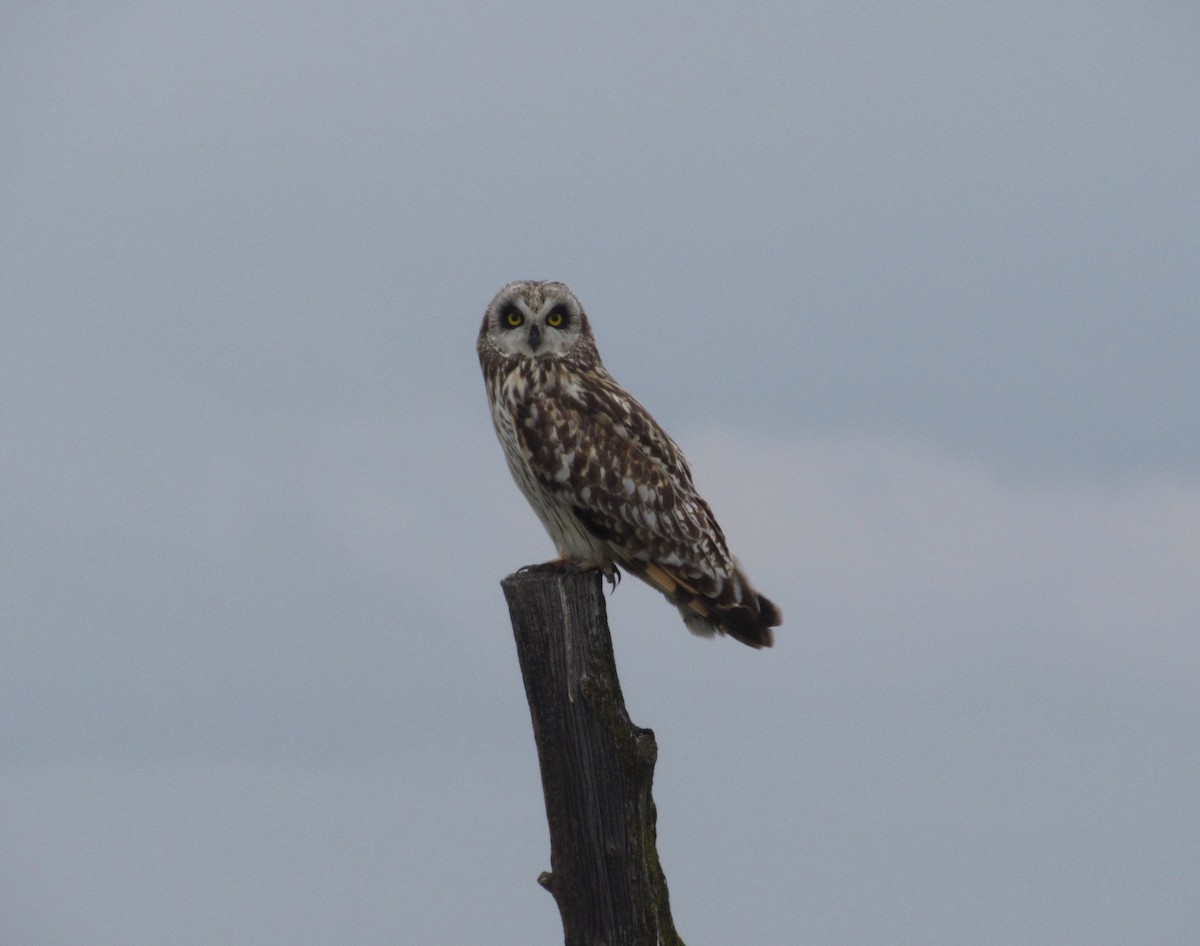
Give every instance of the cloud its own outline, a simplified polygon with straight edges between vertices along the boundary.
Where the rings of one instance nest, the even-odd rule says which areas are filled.
[[[657,731],[660,847],[680,928],[774,942],[798,924],[839,937],[879,938],[890,916],[913,935],[976,922],[953,904],[980,903],[998,919],[1023,914],[1030,930],[1085,927],[1051,903],[1028,910],[1028,881],[1068,884],[1083,904],[1149,930],[1189,866],[1182,816],[1197,799],[1186,757],[1195,738],[1198,600],[1191,547],[1200,522],[1200,485],[1185,480],[1005,482],[983,468],[904,441],[862,437],[788,441],[712,429],[675,432],[751,578],[783,606],[786,622],[771,653],[691,637],[661,597],[628,580],[607,601],[632,718]],[[250,901],[326,903],[363,942],[384,941],[397,929],[440,941],[487,928],[485,918],[436,907],[449,862],[470,858],[474,884],[501,884],[490,915],[515,903],[497,942],[555,918],[531,880],[547,864],[537,769],[498,578],[552,550],[508,475],[481,405],[478,415],[421,411],[393,427],[376,421],[310,426],[307,438],[229,439],[177,457],[174,474],[106,490],[108,506],[78,502],[125,529],[54,613],[12,639],[8,760],[5,795],[23,828],[5,833],[12,862],[34,866],[17,885],[24,922],[45,930],[48,892],[74,889],[55,921],[64,929],[129,933],[179,922],[179,900],[134,896],[145,883],[193,891],[187,910],[220,917]],[[74,864],[100,863],[115,843],[106,823],[120,826],[120,869],[80,888]],[[326,884],[328,876],[359,877],[372,906]],[[65,464],[66,494],[78,496],[89,478]],[[382,892],[393,878],[406,878],[403,896],[389,902]],[[297,942],[306,934],[281,919],[267,924]],[[470,817],[472,836],[434,829]],[[923,885],[908,881],[909,863],[929,864]],[[711,896],[713,872],[726,871],[721,898]],[[122,921],[105,914],[109,903],[126,904]]]
[[[1167,672],[1200,656],[1192,630],[1200,619],[1200,559],[1195,538],[1200,532],[1200,481],[1179,477],[1146,477],[1119,482],[1064,479],[1049,482],[1001,480],[982,465],[968,463],[905,441],[853,436],[786,443],[700,433],[691,450],[697,477],[729,530],[732,541],[745,537],[742,555],[761,572],[795,590],[798,633],[834,633],[848,624],[889,622],[922,648],[920,631],[939,648],[955,648],[955,639],[1027,645],[1059,660],[1117,661],[1111,669],[1159,662]]]
[[[520,12],[372,3],[357,9],[183,3],[78,11],[28,3],[3,34],[4,268],[0,357],[0,591],[4,881],[0,941],[129,942],[254,916],[264,940],[535,942],[554,936],[554,906],[531,879],[548,864],[538,776],[499,578],[553,550],[508,476],[489,423],[471,346],[480,313],[496,287],[517,275],[560,276],[581,292],[610,367],[679,439],[749,573],[787,619],[771,653],[692,639],[660,596],[628,580],[607,601],[630,713],[659,734],[659,834],[679,926],[719,942],[1065,942],[1196,940],[1197,826],[1198,517],[1195,106],[1200,90],[1186,12],[1077,3],[962,15],[817,3],[750,15],[728,4],[629,18],[538,4]]]
[[[1008,482],[982,467],[903,441],[858,436],[786,442],[711,430],[679,432],[696,477],[753,580],[783,606],[785,621],[774,652],[748,657],[728,644],[670,640],[652,601],[612,602],[622,676],[634,720],[655,729],[662,747],[656,787],[664,861],[681,925],[776,942],[797,926],[834,941],[881,941],[901,933],[912,940],[1002,942],[1066,930],[1070,942],[1110,941],[1116,928],[1167,935],[1195,911],[1180,910],[1181,878],[1196,869],[1196,829],[1182,814],[1197,804],[1197,762],[1200,599],[1195,540],[1200,524],[1200,483],[1185,480]],[[723,899],[702,896],[715,864],[721,867]],[[728,903],[757,904],[743,911],[730,920]],[[791,912],[768,908],[776,899],[794,904]]]

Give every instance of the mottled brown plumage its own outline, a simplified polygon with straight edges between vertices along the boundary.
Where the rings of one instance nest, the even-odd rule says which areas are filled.
[[[515,282],[505,286],[487,307],[477,345],[495,425],[512,475],[555,542],[561,563],[611,571],[614,564],[631,572],[673,600],[691,631],[708,636],[721,631],[753,647],[772,646],[772,628],[782,623],[778,608],[753,589],[729,552],[725,538],[707,503],[696,492],[688,465],[677,445],[631,395],[619,386],[603,366],[584,311],[569,289],[559,282]]]

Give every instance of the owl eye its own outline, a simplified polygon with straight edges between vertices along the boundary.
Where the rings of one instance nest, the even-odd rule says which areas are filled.
[[[546,317],[546,324],[555,328],[560,328],[566,323],[567,319],[566,313],[562,307],[555,307]]]
[[[515,328],[523,324],[524,318],[521,312],[515,308],[510,308],[504,315],[504,322],[508,327]]]

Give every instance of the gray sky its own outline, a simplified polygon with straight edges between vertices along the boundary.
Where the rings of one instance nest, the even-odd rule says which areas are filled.
[[[509,478],[490,426],[473,346],[484,305],[509,278],[563,278],[581,295],[608,366],[680,441],[737,554],[786,619],[773,652],[693,639],[661,598],[628,581],[608,601],[629,713],[658,734],[659,841],[677,925],[688,943],[1192,944],[1200,938],[1200,687],[1200,17],[1190,3],[853,4],[640,6],[186,3],[11,4],[0,13],[0,667],[0,942],[26,945],[552,943],[562,938],[556,908],[534,879],[550,863],[536,758],[499,578],[553,550]]]

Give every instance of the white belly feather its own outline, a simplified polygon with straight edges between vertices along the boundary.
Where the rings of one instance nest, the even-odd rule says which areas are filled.
[[[524,394],[524,379],[515,370],[496,385],[488,385],[495,429],[502,445],[510,473],[553,541],[560,557],[592,567],[608,565],[613,559],[608,543],[592,535],[575,514],[570,504],[548,489],[535,474],[530,464],[530,454],[521,446],[514,419],[512,405],[514,397]]]

